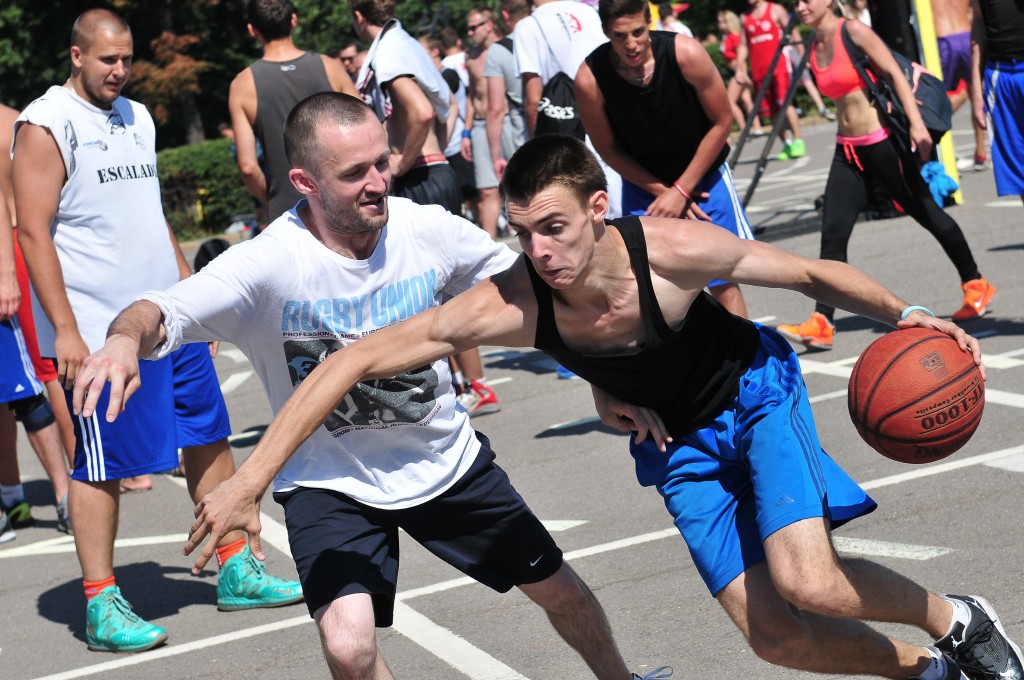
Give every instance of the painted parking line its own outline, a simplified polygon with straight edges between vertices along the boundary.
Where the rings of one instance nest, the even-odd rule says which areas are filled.
[[[838,536],[834,536],[833,542],[837,551],[843,554],[852,555],[916,560],[920,561],[932,559],[954,552],[955,549],[935,546],[916,545]]]

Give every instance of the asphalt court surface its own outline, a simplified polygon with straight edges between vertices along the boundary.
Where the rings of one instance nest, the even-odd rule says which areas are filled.
[[[967,233],[983,273],[1001,289],[990,315],[965,326],[982,339],[989,370],[985,416],[976,437],[950,459],[927,466],[908,466],[882,458],[859,439],[847,415],[845,388],[856,356],[886,329],[870,321],[841,312],[833,351],[800,355],[822,445],[879,501],[879,510],[834,532],[842,553],[871,558],[941,592],[982,594],[996,606],[1010,635],[1024,641],[1021,506],[1024,496],[1024,228],[1024,213],[1019,200],[996,197],[990,172],[964,176],[966,204],[950,209]],[[756,658],[703,586],[657,494],[637,485],[624,437],[596,423],[586,383],[555,379],[554,364],[534,351],[483,348],[486,372],[501,400],[502,412],[473,420],[491,439],[499,461],[606,609],[625,659],[637,673],[670,664],[679,678],[789,679],[812,676],[771,667]],[[129,657],[87,651],[84,640],[84,599],[72,540],[56,532],[48,482],[22,434],[19,449],[25,485],[38,522],[0,549],[0,678],[302,678],[327,676],[316,632],[303,606],[249,612],[217,613],[214,571],[193,578],[180,549],[193,514],[182,482],[169,476],[155,476],[153,491],[123,496],[116,570],[119,586],[140,614],[169,630],[168,646]],[[380,647],[398,678],[500,680],[590,677],[580,660],[556,635],[539,609],[517,591],[500,595],[468,580],[404,537],[396,625],[379,633]],[[850,249],[851,260],[910,301],[949,315],[961,302],[954,270],[933,239],[907,218],[858,224]],[[770,163],[749,212],[755,225],[781,224],[808,208],[823,189],[832,150],[833,126],[807,126],[808,160]],[[236,458],[241,463],[270,415],[259,383],[238,351],[226,345],[215,362],[232,416]],[[793,292],[746,288],[751,316],[770,324],[804,320],[813,303]],[[293,575],[280,508],[268,497],[264,504],[264,543],[272,573]],[[812,257],[818,253],[816,232],[775,240],[777,246]],[[881,624],[880,629],[925,644],[923,632]],[[958,130],[954,140],[961,153],[969,154],[971,133]],[[748,161],[734,171],[742,194],[752,166]]]

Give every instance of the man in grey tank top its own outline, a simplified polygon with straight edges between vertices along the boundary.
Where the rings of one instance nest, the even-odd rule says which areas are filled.
[[[294,45],[291,34],[298,22],[291,0],[248,0],[248,31],[261,45],[264,57],[238,74],[230,86],[228,105],[236,141],[238,166],[244,183],[255,198],[268,208],[266,219],[268,223],[293,207],[300,197],[288,178],[291,167],[285,156],[282,131],[286,117],[297,102],[317,92],[333,91],[356,95],[352,81],[339,61],[329,56],[301,50]],[[262,166],[257,159],[256,144],[258,139],[265,151]]]

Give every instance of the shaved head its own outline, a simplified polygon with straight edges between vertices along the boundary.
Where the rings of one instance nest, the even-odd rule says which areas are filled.
[[[130,27],[124,19],[114,12],[106,9],[91,9],[81,14],[76,20],[72,29],[70,45],[75,46],[84,52],[88,50],[97,35],[101,33],[118,34],[124,32],[131,33]]]

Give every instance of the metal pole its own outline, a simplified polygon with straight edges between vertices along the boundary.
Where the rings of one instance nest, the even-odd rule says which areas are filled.
[[[793,99],[810,54],[810,47],[813,41],[813,32],[804,40],[804,52],[800,61],[792,75],[791,80],[784,102],[775,115],[772,122],[773,130],[769,139],[765,145],[759,158],[751,182],[743,199],[744,209],[748,206],[753,194],[766,167],[769,153],[774,139],[786,115],[788,109]]]
[[[790,21],[781,37],[779,46],[771,61],[767,77],[756,94],[751,108],[739,137],[728,162],[730,169],[734,168],[741,154],[748,137],[754,118],[758,113],[762,102],[774,78],[775,69],[783,53],[784,48],[790,44],[790,37],[797,24],[796,17],[791,17]],[[773,134],[767,141],[769,146],[771,146]]]

